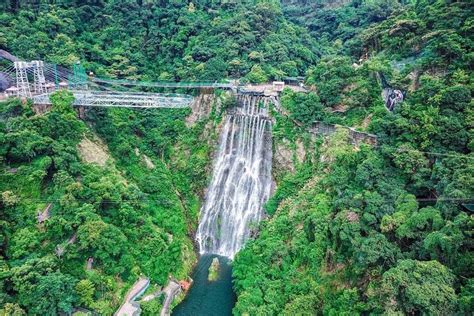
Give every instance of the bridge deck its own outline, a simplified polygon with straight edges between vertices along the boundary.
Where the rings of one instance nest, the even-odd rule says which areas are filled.
[[[147,93],[139,92],[134,93],[94,91],[72,91],[75,99],[73,105],[77,106],[98,107],[96,106],[105,107],[150,108],[185,108],[189,106],[193,99],[193,97],[188,95],[168,94]],[[33,96],[33,102],[36,104],[51,104],[49,93]]]

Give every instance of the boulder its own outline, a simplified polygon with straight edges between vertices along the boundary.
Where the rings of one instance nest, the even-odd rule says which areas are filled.
[[[214,258],[209,268],[208,280],[212,282],[217,280],[219,275],[219,270],[220,266],[218,258]]]

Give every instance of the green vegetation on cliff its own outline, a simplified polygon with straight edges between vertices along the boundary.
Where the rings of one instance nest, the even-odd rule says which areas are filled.
[[[51,111],[42,115],[35,115],[30,106],[14,99],[1,105],[1,138],[2,168],[0,189],[2,196],[2,235],[1,260],[3,275],[1,279],[1,303],[15,303],[8,308],[20,307],[32,314],[40,315],[71,311],[74,305],[93,309],[104,315],[111,315],[119,305],[128,286],[140,275],[146,275],[153,282],[164,286],[170,274],[179,279],[187,276],[195,259],[191,235],[197,223],[200,196],[205,185],[212,141],[212,131],[208,131],[209,142],[201,142],[198,138],[204,130],[205,120],[191,128],[185,126],[184,119],[189,110],[92,110],[88,114],[94,130],[108,146],[99,141],[93,131],[83,122],[76,118],[76,113],[71,107],[72,96],[65,92],[55,94]],[[86,162],[87,156],[103,158],[95,164]],[[40,221],[39,214],[45,214]]]
[[[349,125],[378,134],[378,146],[350,145],[346,130],[324,140],[314,136],[307,148],[305,160],[296,164],[296,174],[286,174],[279,169],[279,187],[266,207],[273,216],[261,223],[259,235],[236,257],[233,270],[238,300],[234,311],[236,315],[294,315],[415,314],[438,315],[469,314],[474,309],[472,213],[462,206],[474,199],[473,113],[472,90],[472,6],[462,2],[422,1],[406,5],[391,1],[310,4],[303,1],[289,1],[286,11],[292,20],[305,24],[320,43],[327,42],[326,53],[307,73],[307,82],[315,91],[305,96],[287,92],[281,103],[291,119],[309,126],[315,120]],[[392,85],[407,92],[405,101],[391,113],[384,108],[377,73],[383,73]],[[292,127],[291,120],[277,116],[275,144],[306,142],[301,127]]]

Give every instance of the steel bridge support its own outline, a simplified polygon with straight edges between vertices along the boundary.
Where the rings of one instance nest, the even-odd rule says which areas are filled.
[[[33,66],[34,83],[33,85],[35,93],[40,94],[46,93],[47,92],[46,87],[46,82],[44,74],[44,62],[42,61],[36,60],[31,62],[32,68]]]
[[[26,62],[18,61],[13,63],[16,71],[16,82],[18,90],[17,95],[18,97],[31,98],[30,83],[29,85],[27,69],[30,65]]]

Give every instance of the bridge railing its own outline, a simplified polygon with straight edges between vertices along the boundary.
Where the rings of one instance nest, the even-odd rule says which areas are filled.
[[[137,81],[121,79],[107,79],[95,77],[90,79],[92,82],[108,84],[135,86],[152,87],[175,88],[216,88],[231,89],[237,87],[235,84],[231,83],[207,82],[205,81],[187,82],[161,81],[152,82],[142,81]]]

